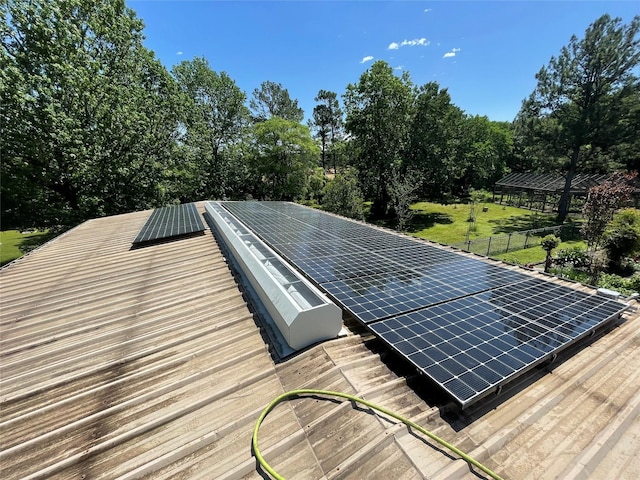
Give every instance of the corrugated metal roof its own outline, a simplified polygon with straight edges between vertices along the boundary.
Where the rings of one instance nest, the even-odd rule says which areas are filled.
[[[413,419],[472,455],[506,478],[637,478],[640,472],[640,321],[636,312],[572,357],[566,354],[555,364],[525,377],[498,398],[460,413],[372,336],[353,327],[349,336],[323,343],[283,362],[275,363],[211,233],[137,249],[129,247],[150,211],[88,221],[1,271],[0,474],[3,478],[261,478],[250,449],[252,427],[266,404],[284,391],[304,387],[343,391],[359,395]],[[261,450],[269,462],[287,478],[477,478],[464,463],[406,428],[351,404],[317,398],[300,398],[282,404],[268,416],[260,432]]]

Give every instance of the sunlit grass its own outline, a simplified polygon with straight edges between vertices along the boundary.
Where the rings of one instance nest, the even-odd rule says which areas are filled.
[[[529,264],[543,263],[546,257],[546,253],[541,246],[536,246],[529,248],[510,252],[503,254],[495,255],[492,257],[511,263],[524,265]],[[556,254],[560,250],[565,248],[574,247],[586,248],[586,243],[583,241],[573,240],[571,241],[561,242],[557,248],[552,251],[552,254]]]
[[[442,205],[428,202],[420,202],[411,206],[415,213],[407,233],[418,237],[445,244],[455,244],[471,239],[483,238],[502,234],[552,226],[556,224],[555,216],[519,208],[488,203],[480,203],[475,206],[476,221],[474,230],[471,222],[467,221],[470,215],[470,206],[465,204]]]
[[[50,239],[50,235],[46,232],[22,233],[16,230],[8,230],[0,232],[0,265],[3,265],[20,257],[26,252],[34,248]]]
[[[466,204],[456,204],[444,205],[427,202],[419,202],[411,206],[415,213],[410,226],[407,232],[417,237],[449,245],[457,244],[470,240],[493,238],[494,249],[498,241],[504,242],[503,234],[553,226],[557,224],[555,215],[542,213],[520,208],[489,203],[480,203],[475,206],[475,212],[476,220],[474,229],[471,222],[467,221],[470,216],[470,206]],[[513,251],[504,254],[492,255],[496,258],[518,264],[533,264],[543,262],[546,255],[545,251],[539,246]],[[572,246],[585,246],[584,241],[563,241],[555,251]]]

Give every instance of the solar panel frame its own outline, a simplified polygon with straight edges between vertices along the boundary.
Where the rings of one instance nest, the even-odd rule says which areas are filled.
[[[618,302],[553,283],[519,271],[373,227],[292,204],[273,202],[224,202],[223,206],[270,245],[388,345],[446,391],[463,407],[475,402],[621,315],[626,306]]]
[[[144,244],[154,242],[160,240],[193,234],[205,231],[205,225],[194,203],[189,203],[155,209],[151,214],[141,229],[132,243],[136,245]]]

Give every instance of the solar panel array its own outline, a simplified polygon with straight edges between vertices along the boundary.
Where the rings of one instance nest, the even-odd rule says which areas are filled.
[[[276,202],[222,202],[223,206],[390,346],[443,388],[464,407],[482,398],[619,315],[627,307],[623,304],[606,298],[585,293],[510,269],[377,228],[290,203]]]
[[[168,238],[176,237],[204,231],[205,227],[194,203],[189,203],[155,209],[145,223],[133,242],[136,245]]]

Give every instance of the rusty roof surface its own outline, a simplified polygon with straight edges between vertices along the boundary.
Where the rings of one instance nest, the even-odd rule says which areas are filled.
[[[151,212],[147,211],[88,221],[0,271],[2,309],[0,313],[0,477],[5,478],[262,478],[251,451],[251,433],[261,410],[275,397],[290,389],[313,388],[353,393],[402,414],[446,439],[506,478],[637,478],[640,474],[640,324],[637,312],[630,312],[607,333],[596,336],[587,347],[561,355],[557,362],[520,379],[500,396],[459,412],[372,336],[347,320],[349,336],[321,343],[285,361],[274,361],[261,331],[211,233],[131,250],[131,243]],[[260,432],[261,453],[286,478],[448,479],[478,478],[464,461],[404,426],[351,403],[320,398],[298,398],[281,404],[268,416]]]

